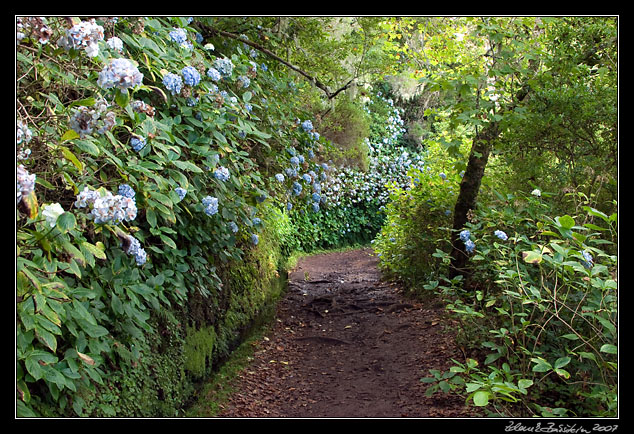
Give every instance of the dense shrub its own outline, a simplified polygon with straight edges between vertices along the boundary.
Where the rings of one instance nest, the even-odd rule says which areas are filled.
[[[468,283],[442,281],[428,287],[444,292],[450,310],[460,322],[465,347],[478,350],[467,364],[458,364],[444,375],[436,371],[430,381],[440,381],[435,385],[446,391],[459,388],[477,406],[491,406],[490,411],[497,415],[585,416],[615,416],[617,407],[617,305],[616,256],[609,253],[616,233],[617,214],[609,216],[587,205],[578,216],[548,217],[548,195],[534,189],[534,196],[508,195],[492,206],[478,211],[464,229],[465,244],[472,241],[471,257],[473,275]]]
[[[365,101],[364,108],[371,120],[369,135],[362,141],[366,151],[361,154],[364,159],[367,152],[367,168],[362,164],[340,165],[328,166],[328,175],[317,189],[313,188],[314,199],[319,198],[319,204],[313,209],[322,211],[317,213],[301,210],[292,212],[292,218],[297,228],[299,242],[303,250],[310,251],[319,248],[326,248],[369,243],[381,229],[385,219],[385,208],[390,200],[390,186],[404,188],[412,182],[408,172],[412,168],[422,167],[424,157],[418,152],[414,152],[403,146],[400,141],[404,131],[400,109],[394,106],[393,100],[378,91]]]

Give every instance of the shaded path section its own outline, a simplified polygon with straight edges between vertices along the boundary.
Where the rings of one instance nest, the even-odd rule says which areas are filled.
[[[425,385],[419,378],[429,376],[429,369],[447,370],[451,364],[451,359],[462,360],[462,353],[453,343],[452,337],[443,321],[441,308],[404,298],[397,286],[382,281],[377,259],[370,248],[322,254],[301,259],[289,277],[288,293],[279,303],[274,328],[268,336],[256,344],[254,360],[239,378],[236,392],[224,407],[221,417],[472,417],[462,399],[441,394],[425,397]]]

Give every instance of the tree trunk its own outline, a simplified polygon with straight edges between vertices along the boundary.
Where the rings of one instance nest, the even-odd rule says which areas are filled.
[[[460,186],[460,191],[455,205],[454,214],[453,232],[451,238],[452,246],[452,259],[450,273],[451,278],[460,275],[466,276],[469,273],[466,266],[468,258],[464,243],[459,239],[459,232],[463,229],[467,219],[468,212],[475,209],[477,197],[493,143],[499,137],[499,127],[497,122],[493,122],[486,125],[481,131],[476,134],[471,149],[467,167]]]

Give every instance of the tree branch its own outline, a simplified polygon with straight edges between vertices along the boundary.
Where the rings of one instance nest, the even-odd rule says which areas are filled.
[[[266,48],[249,40],[243,39],[238,35],[236,34],[216,29],[206,25],[201,25],[205,30],[212,34],[223,36],[237,40],[258,50],[264,53],[275,60],[281,63],[303,76],[324,92],[329,99],[336,97],[341,92],[349,88],[349,87],[355,79],[353,78],[347,83],[336,91],[332,92],[330,90],[326,85],[316,78],[294,65],[278,56]]]

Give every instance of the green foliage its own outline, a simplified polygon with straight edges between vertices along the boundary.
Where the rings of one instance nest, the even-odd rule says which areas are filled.
[[[606,416],[615,415],[617,378],[617,285],[615,274],[617,257],[607,252],[613,247],[611,239],[616,230],[616,214],[609,216],[589,206],[584,207],[584,213],[574,217],[569,215],[548,218],[547,194],[542,193],[541,197],[505,196],[497,205],[480,209],[467,226],[476,247],[471,257],[473,275],[469,282],[436,286],[434,290],[441,290],[449,309],[461,324],[461,334],[466,346],[476,349],[488,371],[484,373],[472,366],[470,370],[459,364],[450,371],[460,376],[462,380],[448,380],[441,375],[437,380],[448,382],[446,386],[435,385],[435,389],[458,390],[476,405],[484,407],[490,403],[492,413],[504,415],[514,414],[539,415]],[[499,238],[494,233],[497,229],[508,233],[508,239]]]

